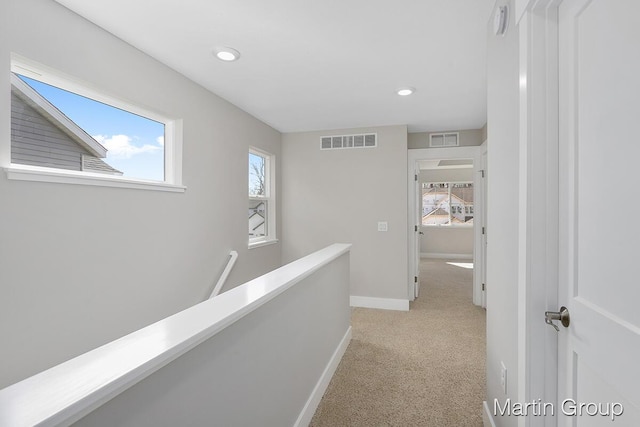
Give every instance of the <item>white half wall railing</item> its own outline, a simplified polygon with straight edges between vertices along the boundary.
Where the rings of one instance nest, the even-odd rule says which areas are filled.
[[[230,258],[224,270],[208,299],[211,299],[219,294],[227,279],[236,261],[238,256],[237,252],[232,250],[230,253]]]
[[[29,426],[122,426],[148,427],[186,425],[307,426],[351,338],[349,295],[349,244],[334,244],[169,317],[10,386],[0,391],[0,425],[16,427]]]

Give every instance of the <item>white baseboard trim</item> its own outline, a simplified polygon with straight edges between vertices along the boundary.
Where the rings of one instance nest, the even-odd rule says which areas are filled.
[[[409,311],[409,300],[399,299],[378,298],[374,297],[352,296],[350,298],[350,303],[351,307],[356,307],[371,308],[392,310],[405,311]]]
[[[350,325],[343,338],[334,352],[314,389],[309,397],[294,426],[295,427],[307,427],[310,423],[321,400],[329,384],[331,379],[337,368],[350,342],[352,335],[352,329]]]
[[[484,407],[483,416],[483,426],[486,427],[496,427],[496,425],[491,412],[488,404],[487,401],[483,401],[483,409]]]
[[[438,253],[434,253],[429,252],[425,253],[420,253],[420,258],[447,259],[454,259],[469,260],[473,260],[473,254],[458,254]]]

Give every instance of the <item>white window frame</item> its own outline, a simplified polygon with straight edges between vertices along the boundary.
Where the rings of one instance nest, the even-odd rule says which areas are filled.
[[[253,200],[262,200],[266,202],[266,235],[261,237],[249,238],[248,243],[249,249],[277,243],[278,241],[276,233],[276,208],[275,175],[275,155],[254,147],[250,147],[247,155],[252,154],[265,158],[265,196],[255,196],[249,195],[249,185],[247,182],[247,187],[248,201]],[[250,172],[248,169],[247,178],[248,179]]]
[[[143,108],[119,98],[109,95],[94,89],[88,84],[58,71],[16,54],[11,54],[11,71],[39,81],[138,115],[160,122],[165,125],[164,158],[164,181],[156,181],[86,172],[11,163],[10,156],[0,164],[5,169],[8,179],[17,180],[126,188],[174,192],[186,192],[186,187],[182,185],[182,119],[171,119],[158,113]],[[9,138],[9,151],[11,142]]]
[[[453,185],[458,184],[471,184],[475,187],[474,181],[439,181],[438,183],[448,183],[449,214],[449,224],[422,224],[420,225],[424,227],[433,227],[456,228],[472,228],[475,224],[461,223],[462,224],[453,223],[452,219],[451,206],[451,192]],[[420,190],[421,199],[420,206],[422,212],[423,210],[423,185],[427,183],[435,184],[437,182],[426,181],[421,183],[421,192]],[[474,202],[474,213],[473,215],[475,223],[475,199]],[[421,218],[421,223],[422,223],[422,216]],[[475,197],[475,191],[474,194]]]

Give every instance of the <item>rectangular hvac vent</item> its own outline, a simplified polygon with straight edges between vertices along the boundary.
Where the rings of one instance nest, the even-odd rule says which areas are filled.
[[[459,146],[459,133],[455,132],[450,133],[436,133],[430,134],[430,140],[429,147],[452,147]]]
[[[377,134],[371,134],[345,135],[337,136],[324,136],[319,139],[321,143],[320,147],[322,150],[333,149],[356,148],[372,148],[377,146]]]

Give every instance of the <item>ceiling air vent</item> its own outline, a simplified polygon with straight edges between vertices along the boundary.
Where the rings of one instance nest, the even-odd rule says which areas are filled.
[[[373,133],[373,134],[342,135],[340,136],[324,136],[319,139],[321,143],[320,147],[322,150],[335,149],[364,148],[372,148],[377,146],[377,134]]]
[[[459,146],[459,134],[456,132],[449,133],[434,133],[430,134],[430,138],[429,147],[452,147]]]

